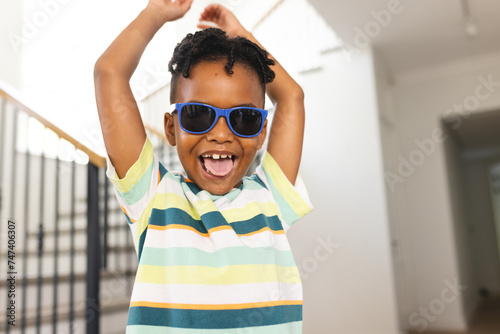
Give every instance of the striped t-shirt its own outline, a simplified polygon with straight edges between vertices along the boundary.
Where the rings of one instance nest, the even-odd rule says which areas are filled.
[[[109,159],[107,175],[114,184],[118,200],[128,220],[138,257],[138,266],[129,309],[126,334],[194,334],[198,333],[227,334],[297,334],[302,333],[302,286],[299,273],[285,233],[295,221],[312,210],[307,193],[299,176],[294,186],[290,183],[269,153],[265,153],[261,164],[253,176],[244,178],[240,186],[221,196],[212,195],[178,173],[168,172],[154,154],[151,142],[147,139],[138,160],[129,170],[123,179],[119,179]]]

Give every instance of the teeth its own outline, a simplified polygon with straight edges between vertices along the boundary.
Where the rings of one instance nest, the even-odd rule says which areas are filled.
[[[232,157],[232,155],[226,155],[222,154],[224,155],[213,154],[213,155],[206,154],[201,156],[204,158],[209,158],[218,159],[222,158],[223,159],[227,158],[231,159]]]

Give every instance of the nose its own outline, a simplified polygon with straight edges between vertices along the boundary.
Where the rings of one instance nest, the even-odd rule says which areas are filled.
[[[214,126],[207,134],[207,139],[210,141],[215,141],[219,143],[229,142],[233,141],[234,137],[234,135],[228,125],[225,117],[219,117],[219,118]]]

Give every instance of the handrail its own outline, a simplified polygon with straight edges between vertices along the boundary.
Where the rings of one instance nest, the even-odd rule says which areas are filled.
[[[146,130],[147,131],[148,131],[156,136],[161,139],[164,143],[168,143],[168,139],[167,141],[165,134],[157,130],[150,126],[145,124],[144,126]]]
[[[285,1],[283,0],[278,0],[260,19],[255,23],[251,29],[252,32],[256,30],[274,11]]]
[[[89,161],[98,167],[106,167],[106,158],[96,153],[73,137],[65,132],[49,121],[35,112],[24,104],[16,97],[14,97],[15,93],[13,93],[11,88],[6,88],[7,84],[4,81],[0,80],[0,96],[7,100],[18,107],[24,112],[30,116],[36,119],[46,127],[50,129],[60,137],[72,144],[77,149],[85,153],[89,157]]]

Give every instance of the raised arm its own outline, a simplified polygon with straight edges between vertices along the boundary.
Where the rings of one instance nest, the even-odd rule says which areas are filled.
[[[302,89],[280,64],[279,62],[270,55],[275,62],[273,69],[276,75],[274,81],[267,85],[266,92],[273,103],[276,109],[270,131],[270,135],[267,150],[278,164],[290,182],[294,185],[298,172],[301,158],[304,132],[305,109],[304,108],[304,94]],[[263,48],[253,35],[244,28],[231,11],[221,5],[214,4],[207,7],[201,15],[198,27],[203,29],[209,27],[204,21],[212,22],[225,31],[230,36],[242,36],[252,41]]]
[[[129,84],[130,79],[135,70],[146,47],[156,33],[166,22],[175,20],[183,16],[190,8],[192,0],[150,0],[146,7],[129,26],[124,29],[120,34],[100,57],[95,64],[94,75],[96,99],[103,136],[107,152],[114,166],[119,177],[123,178],[128,170],[138,158],[146,139],[146,135],[138,107]]]

